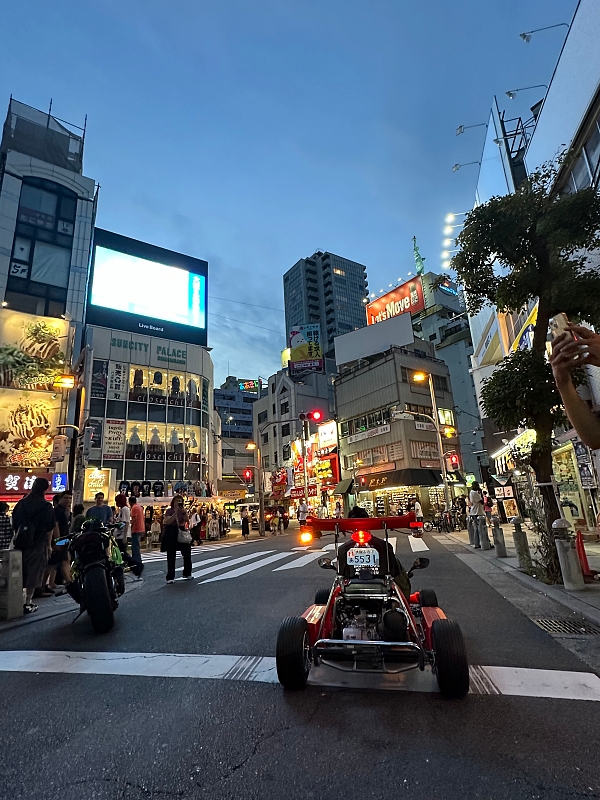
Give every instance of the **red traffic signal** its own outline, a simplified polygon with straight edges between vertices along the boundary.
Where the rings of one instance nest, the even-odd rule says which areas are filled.
[[[302,421],[306,421],[304,420],[318,422],[322,419],[323,413],[319,410],[315,410],[308,412],[303,412],[299,414],[299,419]]]
[[[252,470],[247,468],[244,472],[244,478],[247,483],[250,483],[252,479]]]
[[[454,470],[458,469],[459,465],[459,458],[458,454],[454,453],[449,456],[449,463],[452,470]]]

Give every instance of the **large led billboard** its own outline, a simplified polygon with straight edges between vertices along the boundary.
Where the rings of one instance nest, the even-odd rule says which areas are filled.
[[[95,229],[92,267],[89,285],[86,323],[207,346],[207,262],[100,229]]]

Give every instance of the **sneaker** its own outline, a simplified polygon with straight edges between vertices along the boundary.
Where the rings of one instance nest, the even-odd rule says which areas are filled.
[[[38,610],[38,606],[36,604],[32,603],[27,603],[23,605],[23,612],[24,614],[28,614],[33,613]]]
[[[167,580],[167,584],[174,584],[174,579],[169,579],[171,580]]]
[[[190,576],[183,576],[183,579],[186,580],[194,580],[194,576],[192,575],[188,575]]]
[[[481,546],[480,545],[476,545],[475,544],[474,549],[481,549]]]

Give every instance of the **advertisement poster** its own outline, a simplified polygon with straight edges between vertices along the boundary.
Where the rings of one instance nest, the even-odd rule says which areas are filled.
[[[0,386],[9,388],[39,391],[51,391],[55,377],[65,371],[65,357],[69,327],[66,321],[31,315],[2,309],[0,315]]]
[[[120,460],[123,458],[125,443],[125,434],[126,424],[124,420],[119,420],[107,419],[105,423],[102,452],[102,456],[103,460]]]
[[[319,450],[332,447],[337,447],[337,423],[334,419],[318,426],[318,440]]]
[[[108,400],[119,400],[123,401],[127,399],[129,380],[129,365],[121,362],[110,362],[108,374]]]
[[[28,391],[20,392],[13,389],[0,389],[0,467],[12,467],[37,468],[50,466],[50,459],[60,412],[60,396]]]
[[[92,418],[88,420],[86,427],[92,428],[91,445],[91,449],[101,449],[102,445],[102,438],[103,420]]]
[[[513,499],[505,499],[501,501],[507,518],[509,520],[513,517],[519,517],[519,510],[516,501]]]
[[[584,443],[578,440],[573,440],[573,446],[579,472],[581,484],[583,488],[596,488],[597,484],[596,480],[595,471],[592,463],[590,450]]]
[[[416,277],[385,294],[366,305],[367,324],[371,325],[391,318],[407,312],[416,313],[424,310],[425,306],[421,277]]]
[[[305,370],[323,372],[323,357],[320,334],[320,325],[316,324],[295,326],[290,332],[289,336],[290,346],[290,369],[292,373]]]
[[[85,469],[83,498],[84,502],[94,501],[96,493],[103,492],[106,499],[108,497],[111,485],[111,473],[114,471],[110,469],[102,469],[95,467]]]
[[[106,398],[108,378],[108,368],[109,362],[105,360],[94,360],[93,363],[92,379],[91,384],[91,398],[102,399]]]

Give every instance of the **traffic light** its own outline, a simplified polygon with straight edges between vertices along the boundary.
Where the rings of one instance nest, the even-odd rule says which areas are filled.
[[[245,469],[244,472],[244,479],[248,485],[252,482],[252,470],[250,469]]]
[[[459,464],[459,458],[458,454],[454,453],[448,457],[449,466],[450,470],[454,471],[458,470]]]
[[[320,410],[314,410],[309,412],[303,412],[299,414],[299,419],[304,422],[305,421],[312,421],[317,422],[321,421],[323,415]]]

